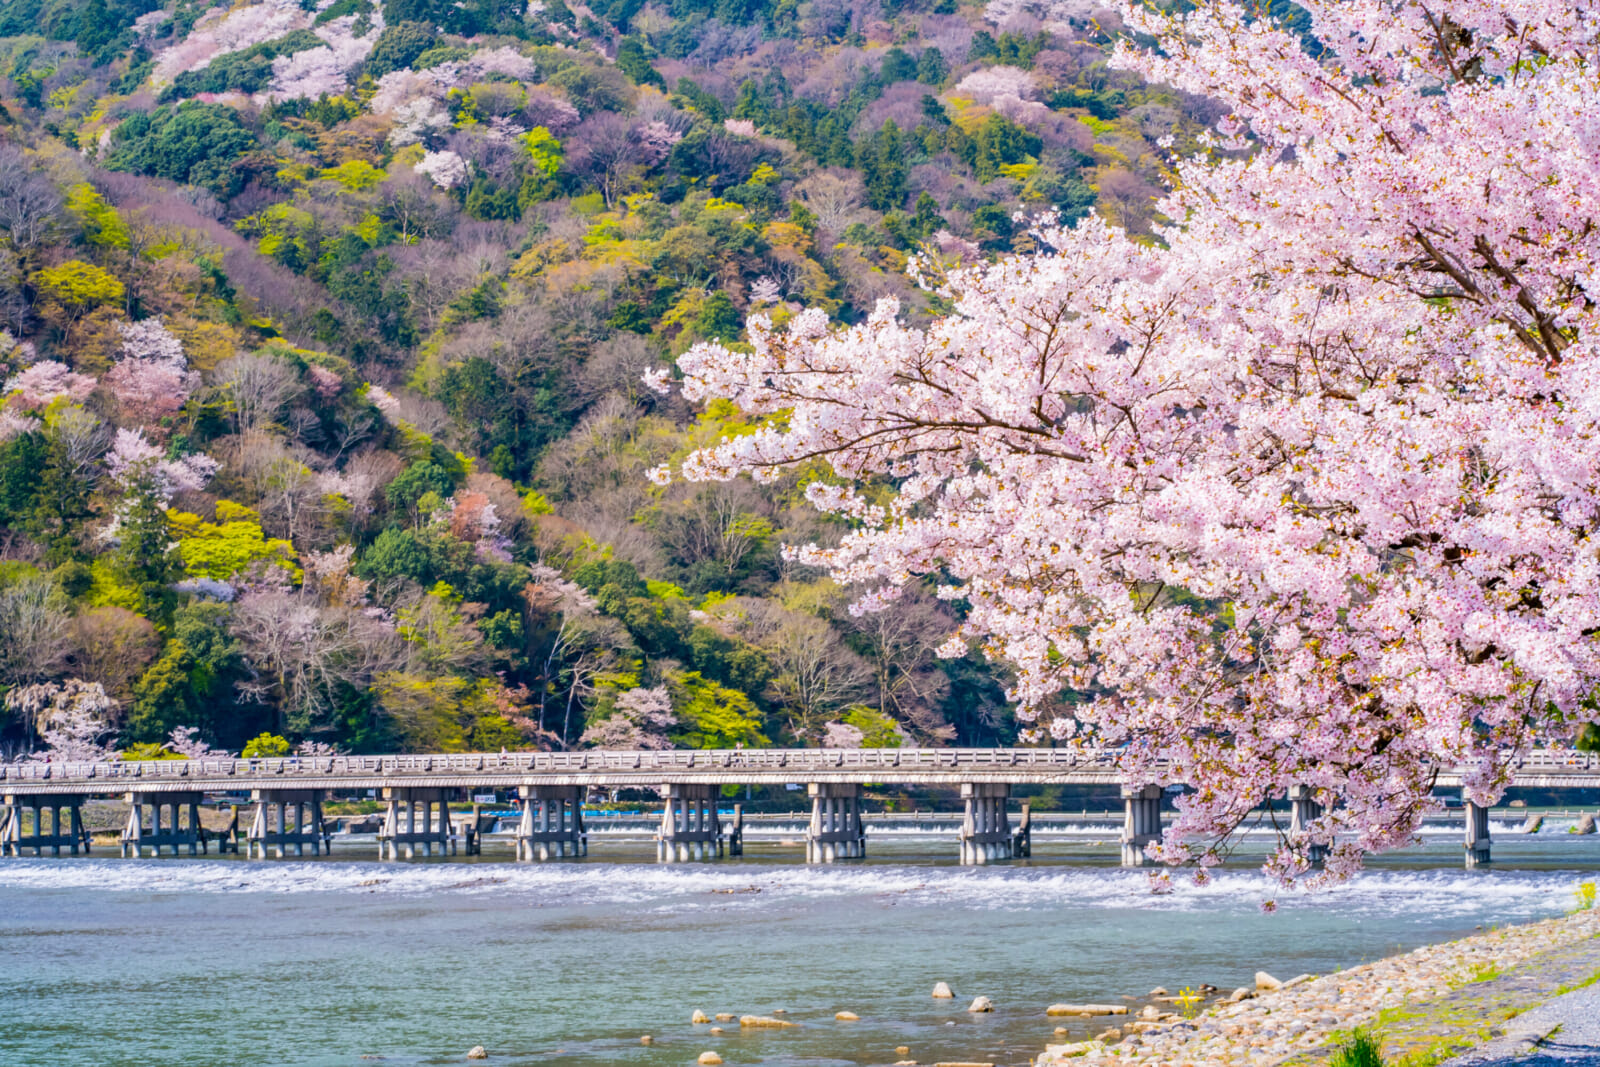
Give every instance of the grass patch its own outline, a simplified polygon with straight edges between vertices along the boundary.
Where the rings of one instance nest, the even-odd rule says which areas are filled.
[[[1561,985],[1555,991],[1553,996],[1559,996],[1595,985],[1600,979],[1600,969],[1581,981]]]
[[[1329,1067],[1384,1067],[1381,1041],[1375,1033],[1367,1029],[1358,1027],[1339,1041],[1329,1062]]]

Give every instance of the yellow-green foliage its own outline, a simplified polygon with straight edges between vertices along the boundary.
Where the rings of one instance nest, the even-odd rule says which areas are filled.
[[[91,585],[84,598],[91,607],[111,606],[124,608],[137,613],[146,608],[145,600],[137,585],[130,583],[117,574],[110,556],[98,556],[91,563]]]
[[[85,238],[90,244],[125,249],[130,246],[130,235],[126,225],[113,207],[87,182],[79,182],[68,188],[66,199],[66,209],[82,229]]]
[[[154,742],[135,743],[120,752],[121,758],[125,761],[146,761],[183,759],[184,757],[166,748],[162,744]]]
[[[337,182],[349,191],[358,192],[370,189],[387,180],[386,173],[364,160],[358,159],[351,159],[335,167],[323,170],[319,176],[324,179]]]
[[[290,755],[291,744],[283,737],[267,733],[262,733],[245,744],[241,754],[245,758],[280,758]]]
[[[705,678],[698,672],[681,672],[670,677],[673,708],[683,724],[683,731],[677,739],[689,747],[705,749],[730,749],[740,745],[747,747],[763,747],[770,743],[763,733],[760,713],[748,696],[739,690],[730,689]]]
[[[841,718],[843,723],[861,730],[863,735],[861,745],[866,748],[900,748],[905,738],[897,727],[896,721],[893,717],[863,705],[857,705],[847,710]]]
[[[68,260],[57,266],[40,269],[33,277],[34,284],[39,291],[65,306],[82,309],[104,304],[119,303],[125,298],[125,286],[115,276],[92,264],[77,260]]]
[[[225,580],[249,571],[256,564],[280,567],[298,581],[302,578],[302,570],[295,562],[294,546],[288,540],[266,538],[255,511],[224,499],[216,504],[216,523],[209,523],[190,513],[170,511],[168,515],[186,572],[191,576]]]
[[[522,137],[522,141],[529,155],[534,161],[536,166],[548,176],[553,177],[560,169],[564,156],[562,144],[547,128],[540,126],[534,128]]]

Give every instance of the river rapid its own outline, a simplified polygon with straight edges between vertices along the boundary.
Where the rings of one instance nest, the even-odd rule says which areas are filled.
[[[811,1067],[949,1061],[1025,1064],[1055,1037],[1043,1009],[1057,1001],[1139,1003],[1151,988],[1248,985],[1259,968],[1280,976],[1327,972],[1487,927],[1555,915],[1572,907],[1574,886],[1600,869],[1600,837],[1568,835],[1550,822],[1539,836],[1496,835],[1492,870],[1462,871],[1459,832],[1430,834],[1422,847],[1381,859],[1350,885],[1319,894],[1272,892],[1245,854],[1202,889],[1177,873],[1170,895],[1152,895],[1145,873],[1117,869],[1113,827],[1036,838],[1033,860],[978,869],[956,867],[951,835],[875,835],[867,860],[807,869],[795,838],[751,838],[743,859],[659,867],[648,839],[594,834],[588,859],[521,866],[492,843],[480,859],[376,864],[373,849],[344,844],[325,860],[33,858],[0,860],[0,1065],[409,1065],[461,1063],[469,1047],[485,1045],[494,1064],[564,1067],[688,1065],[708,1049],[728,1062]],[[797,1028],[713,1034],[688,1022],[695,1011],[769,1014],[781,1008]],[[980,993],[996,1002],[993,1015],[968,1015],[965,1007]],[[955,1001],[929,997],[938,980],[955,988]],[[835,1011],[855,1011],[860,1021],[836,1022]],[[1271,895],[1279,910],[1264,915],[1259,904]]]

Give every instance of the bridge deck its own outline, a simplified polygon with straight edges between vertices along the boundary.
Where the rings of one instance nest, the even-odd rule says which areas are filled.
[[[676,784],[836,784],[955,785],[979,781],[1000,784],[1122,784],[1118,753],[1110,749],[820,749],[600,751],[552,753],[456,754],[177,760],[132,762],[0,764],[0,795],[106,795],[119,793],[212,792],[283,788],[359,790],[398,786],[417,787],[509,788],[524,785],[631,787]],[[1552,788],[1600,788],[1600,754],[1542,749],[1513,762],[1514,783],[1518,786]],[[1438,786],[1460,787],[1464,769],[1440,768]]]

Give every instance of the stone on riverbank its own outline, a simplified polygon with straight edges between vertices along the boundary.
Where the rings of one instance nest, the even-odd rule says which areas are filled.
[[[712,1020],[703,1012],[697,1009],[692,1014],[691,1023],[696,1025],[708,1023]]]
[[[953,993],[950,987],[947,983],[941,981],[936,983],[932,993],[932,998],[943,999],[953,999]]]
[[[1271,991],[1281,989],[1283,985],[1281,981],[1264,971],[1258,971],[1255,976],[1255,988],[1259,991]]]
[[[697,1063],[709,1067],[722,1064],[723,1060],[718,1054],[712,1051],[707,1051],[700,1054],[697,1059]]]
[[[967,1010],[970,1013],[986,1013],[994,1011],[993,1003],[989,997],[980,995],[975,998]]]
[[[733,1021],[737,1016],[733,1013],[722,1012],[715,1015],[716,1022],[726,1022]]]
[[[1169,991],[1164,987],[1159,986],[1150,991],[1148,996],[1153,997],[1163,997],[1169,995]]]
[[[1227,998],[1226,1002],[1230,1004],[1236,1004],[1255,997],[1255,991],[1247,987],[1239,987]]]
[[[739,1018],[739,1025],[744,1028],[785,1028],[796,1027],[796,1023],[771,1017],[764,1017],[752,1015],[744,1015]]]
[[[473,1046],[467,1053],[465,1057],[469,1060],[480,1060],[488,1058],[488,1053],[483,1045]]]
[[[1048,1007],[1046,1011],[1047,1016],[1086,1016],[1109,1015],[1128,1015],[1128,1007],[1123,1005],[1086,1004],[1082,1005],[1054,1004]]]
[[[1085,1041],[1060,1045],[1046,1045],[1045,1053],[1039,1062],[1044,1063],[1103,1053],[1106,1048],[1105,1043],[1099,1040]]]

